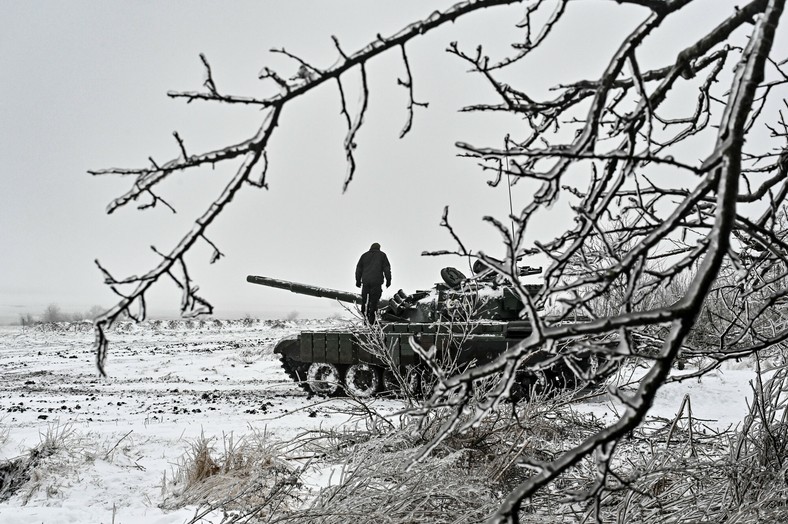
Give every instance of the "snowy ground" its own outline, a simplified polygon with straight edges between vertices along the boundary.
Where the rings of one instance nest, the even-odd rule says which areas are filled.
[[[69,325],[54,329],[0,328],[0,462],[20,457],[48,437],[69,442],[69,453],[59,457],[60,463],[36,469],[32,478],[10,499],[0,503],[1,523],[183,523],[193,518],[194,506],[170,512],[160,509],[163,479],[172,473],[200,434],[220,442],[231,432],[236,439],[264,430],[270,438],[286,441],[305,429],[346,425],[349,419],[336,411],[343,401],[317,402],[288,380],[270,349],[278,338],[308,327],[314,328],[332,321],[245,321],[164,322],[125,325],[125,330],[113,333],[106,379],[96,375],[91,325]],[[652,413],[665,418],[674,417],[686,394],[691,398],[693,416],[718,429],[739,424],[745,413],[753,370],[743,365],[724,369],[700,382],[693,380],[663,388]],[[598,399],[578,407],[612,419],[617,407],[607,399]],[[378,400],[381,410],[394,412],[399,406],[395,400]]]

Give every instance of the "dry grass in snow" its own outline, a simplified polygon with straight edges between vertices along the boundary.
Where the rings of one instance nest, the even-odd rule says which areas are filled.
[[[0,410],[0,522],[15,524],[42,522],[245,522],[457,522],[480,522],[490,515],[511,489],[534,473],[531,465],[548,460],[610,422],[620,408],[613,397],[564,394],[504,406],[467,432],[452,431],[426,458],[415,460],[438,432],[443,420],[439,410],[420,418],[399,412],[414,405],[395,399],[311,399],[285,376],[270,350],[277,338],[305,327],[296,323],[234,323],[186,325],[182,323],[133,326],[115,334],[117,349],[109,363],[110,379],[98,381],[92,361],[92,332],[76,329],[0,331]],[[785,448],[788,438],[784,415],[785,371],[779,358],[761,382],[756,381],[755,362],[731,365],[707,377],[664,386],[648,423],[621,442],[596,500],[581,496],[594,490],[601,473],[591,456],[532,499],[520,514],[521,522],[619,521],[624,522],[775,522],[785,518]]]

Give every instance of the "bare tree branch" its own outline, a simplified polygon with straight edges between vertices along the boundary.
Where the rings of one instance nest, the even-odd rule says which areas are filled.
[[[261,98],[219,94],[208,59],[199,55],[206,72],[205,91],[170,93],[173,98],[251,105],[266,110],[266,121],[253,138],[204,153],[188,155],[182,138],[174,133],[181,154],[175,159],[140,169],[107,169],[90,173],[133,176],[132,188],[111,203],[108,212],[143,197],[141,210],[165,203],[154,186],[176,172],[238,158],[243,162],[221,193],[173,249],[160,253],[159,265],[145,273],[117,280],[97,260],[96,264],[120,302],[96,321],[97,365],[103,374],[108,347],[107,330],[122,314],[145,318],[147,290],[163,276],[171,278],[180,289],[182,315],[212,311],[190,276],[186,255],[199,238],[213,248],[211,263],[224,256],[205,231],[244,184],[266,188],[267,144],[285,106],[331,79],[337,81],[340,112],[346,127],[343,146],[347,163],[343,192],[357,174],[357,137],[368,111],[370,60],[398,47],[406,73],[395,81],[407,90],[407,118],[399,138],[412,130],[415,107],[428,107],[414,98],[413,38],[488,7],[523,3],[522,39],[512,44],[510,54],[492,61],[482,45],[468,48],[453,41],[446,51],[466,65],[490,92],[493,101],[460,108],[466,112],[506,112],[517,121],[489,145],[456,141],[457,153],[477,163],[490,186],[529,179],[538,182],[530,200],[503,219],[489,215],[483,219],[499,237],[505,254],[494,258],[468,242],[450,222],[446,205],[440,221],[454,247],[422,253],[428,256],[455,255],[480,264],[496,285],[505,285],[521,300],[518,325],[530,326],[530,336],[513,341],[504,352],[452,376],[431,365],[434,351],[419,346],[420,359],[441,379],[429,398],[412,415],[438,421],[410,465],[411,471],[454,436],[509,412],[505,404],[522,373],[542,374],[560,362],[576,376],[591,383],[622,362],[646,365],[645,375],[627,387],[611,386],[609,392],[624,405],[614,421],[573,442],[572,447],[545,457],[521,457],[529,472],[517,478],[489,522],[519,523],[527,501],[544,495],[546,487],[585,467],[584,485],[565,494],[579,515],[603,521],[610,518],[610,499],[624,492],[626,501],[651,496],[616,457],[629,436],[642,427],[658,390],[668,382],[700,377],[729,360],[756,356],[788,342],[788,133],[785,60],[771,55],[785,0],[752,0],[735,9],[710,11],[711,29],[686,47],[675,46],[673,58],[654,64],[645,48],[671,18],[681,17],[695,0],[614,0],[643,17],[606,60],[600,78],[563,81],[546,98],[504,81],[522,77],[526,56],[549,45],[575,3],[567,1],[468,0],[432,14],[387,37],[379,36],[354,53],[346,53],[332,35],[339,61],[327,68],[283,49],[272,50],[292,60],[298,69],[294,77],[264,67],[258,77],[272,81],[279,93]],[[521,281],[518,262],[536,254],[550,261],[538,291]],[[540,234],[555,205],[563,206],[574,222],[552,238]],[[756,383],[757,416],[768,418],[769,384]],[[693,418],[688,400],[667,429],[666,447],[674,445],[679,417]],[[697,358],[698,370],[671,377],[675,363]],[[358,105],[348,103],[349,79],[359,68]],[[591,370],[571,362],[582,357],[598,359],[599,368]],[[768,427],[764,439],[773,446],[781,436]],[[475,394],[480,384],[486,384],[483,398]]]

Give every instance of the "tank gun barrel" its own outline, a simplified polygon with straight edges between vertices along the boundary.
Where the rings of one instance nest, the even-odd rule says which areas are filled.
[[[519,276],[523,276],[536,275],[542,272],[542,266],[537,267],[527,266],[519,266]]]
[[[264,286],[285,289],[297,294],[328,298],[348,303],[361,303],[361,295],[354,293],[315,286],[261,276],[249,275],[246,278],[247,282]]]

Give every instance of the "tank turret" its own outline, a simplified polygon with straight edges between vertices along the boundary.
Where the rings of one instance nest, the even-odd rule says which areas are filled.
[[[480,262],[474,266],[474,275],[469,278],[455,268],[449,267],[443,269],[440,274],[444,282],[434,285],[437,292],[436,309],[444,318],[455,317],[454,311],[459,307],[469,320],[482,320],[515,321],[520,319],[524,305],[517,292],[508,283],[493,272],[485,268]],[[520,277],[541,274],[542,268],[524,266],[519,268]],[[541,284],[523,284],[524,288],[531,296],[535,296],[541,288]]]
[[[400,289],[390,298],[382,299],[377,306],[379,318],[384,322],[434,322],[454,317],[460,308],[468,313],[469,319],[490,320],[517,320],[524,306],[519,297],[512,288],[499,281],[494,273],[487,271],[477,265],[473,277],[467,278],[462,272],[452,267],[445,268],[440,272],[443,282],[435,284],[431,290],[419,290],[409,294]],[[261,276],[249,275],[247,281],[254,284],[288,290],[294,293],[331,299],[346,303],[361,304],[361,294]],[[542,268],[520,267],[520,276],[540,274]],[[526,284],[526,290],[534,296],[542,285]]]

